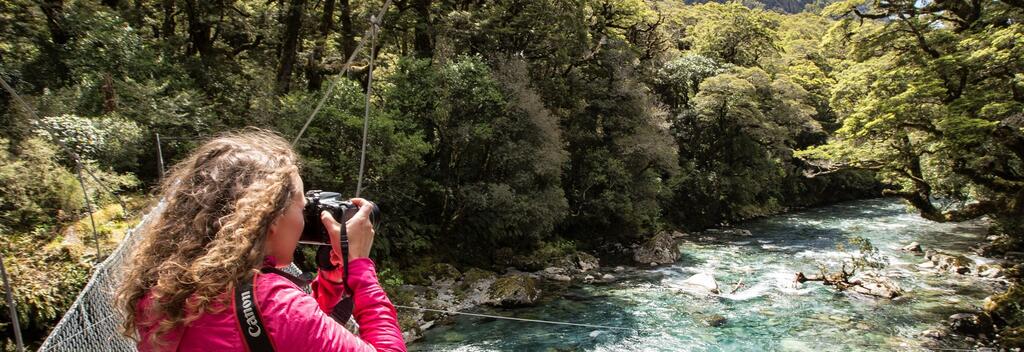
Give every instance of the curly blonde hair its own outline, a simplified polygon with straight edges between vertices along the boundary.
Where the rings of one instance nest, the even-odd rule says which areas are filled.
[[[125,317],[122,334],[136,340],[139,325],[159,324],[151,341],[160,342],[159,337],[175,328],[192,322],[205,312],[219,312],[230,304],[229,289],[242,278],[256,272],[264,261],[266,236],[270,226],[286,209],[294,192],[299,192],[293,178],[298,172],[297,156],[286,140],[274,133],[262,130],[251,129],[223,135],[205,143],[184,160],[176,164],[162,182],[160,194],[165,208],[134,236],[142,236],[124,271],[121,285],[117,293],[117,307]],[[143,322],[137,322],[138,303],[148,294],[152,297],[144,316],[154,318]]]

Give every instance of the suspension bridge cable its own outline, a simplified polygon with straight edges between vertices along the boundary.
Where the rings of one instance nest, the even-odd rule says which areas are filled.
[[[361,51],[365,43],[365,38],[371,34],[370,31],[374,30],[372,23],[370,27],[364,35],[364,40],[359,41],[356,47],[352,52],[343,66],[341,72],[332,80],[327,89],[306,121],[294,139],[291,145],[295,146],[304,134],[310,124],[322,108],[326,100],[330,97],[337,82],[343,79],[355,58]],[[387,10],[390,6],[392,0],[386,0],[384,4],[375,18],[382,19]]]
[[[520,318],[496,315],[463,312],[459,311],[433,309],[427,308],[399,305],[393,305],[397,308],[449,314],[471,316],[515,321],[539,323],[557,325],[561,325],[585,327],[600,329],[631,331],[643,331],[649,329],[634,328],[620,327],[589,324],[548,320]]]
[[[359,169],[357,181],[357,188],[354,197],[359,198],[362,188],[362,183],[364,174],[369,117],[371,104],[372,86],[372,81],[375,57],[375,49],[377,32],[381,18],[371,16],[370,41],[368,61],[367,82],[362,136],[361,153]]]

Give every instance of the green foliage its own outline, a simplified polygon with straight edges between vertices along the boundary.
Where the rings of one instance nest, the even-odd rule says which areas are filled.
[[[372,199],[388,216],[381,230],[389,235],[380,238],[377,255],[388,255],[391,248],[403,253],[410,253],[428,248],[429,229],[417,222],[417,211],[413,206],[423,203],[419,189],[421,181],[409,176],[419,175],[424,163],[422,159],[430,146],[423,138],[423,133],[394,115],[375,105],[369,120],[367,154],[362,197]],[[354,194],[359,168],[365,96],[356,82],[342,81],[308,130],[297,148],[303,159],[303,178],[307,190],[318,189]],[[315,106],[317,97],[303,92],[295,92],[282,98],[278,121],[279,130],[296,133]],[[393,217],[389,214],[405,214]]]
[[[685,171],[673,180],[674,198],[670,201],[677,212],[670,215],[676,222],[709,225],[722,220],[745,219],[777,211],[788,202],[786,191],[794,181],[796,168],[790,164],[792,151],[806,135],[822,133],[820,126],[812,117],[814,109],[807,105],[807,92],[784,76],[772,79],[769,74],[758,68],[737,67],[703,81],[692,103],[692,108],[682,110],[673,121],[673,131],[679,148],[680,162]]]
[[[16,146],[9,145],[7,139],[0,139],[0,231],[4,232],[5,237],[12,231],[31,231],[37,227],[48,227],[54,225],[50,219],[61,217],[68,217],[84,207],[82,192],[74,175],[57,163],[58,157],[56,147],[40,139],[29,139]]]
[[[847,240],[848,245],[855,250],[847,260],[842,264],[849,265],[853,271],[864,269],[880,269],[885,267],[889,260],[877,250],[868,239],[858,236],[854,236]],[[844,244],[841,243],[837,245],[837,250],[844,252],[850,252]]]
[[[138,167],[135,162],[139,156],[142,133],[142,129],[134,122],[115,115],[98,118],[88,118],[71,115],[60,115],[62,116],[45,117],[36,122],[36,131],[40,136],[49,140],[55,144],[64,143],[80,156],[89,159],[106,159],[105,165],[121,170],[133,170]]]
[[[682,108],[688,108],[692,107],[690,103],[699,90],[699,85],[706,79],[726,71],[727,65],[723,65],[713,59],[698,55],[688,54],[667,62],[659,68],[654,77],[653,88],[662,95],[662,99],[672,110],[677,111]]]
[[[936,194],[982,197],[995,190],[969,186],[977,180],[955,171],[963,167],[1019,174],[1020,163],[990,137],[1001,121],[1021,110],[1013,89],[1021,90],[1019,20],[954,33],[919,21],[926,42],[946,50],[933,59],[911,50],[918,42],[893,24],[764,11],[758,2],[688,5],[682,2],[626,0],[534,1],[503,0],[484,2],[415,1],[388,8],[376,50],[362,196],[374,200],[386,214],[373,254],[387,270],[381,274],[390,293],[406,282],[420,282],[425,271],[442,270],[439,258],[461,265],[496,266],[495,257],[563,258],[578,247],[591,248],[638,240],[665,227],[698,228],[851,197],[878,195],[872,172],[845,171],[809,178],[804,175],[821,167],[806,160],[828,157],[835,164],[865,167],[884,162],[879,179],[910,188],[914,183],[895,168],[918,152]],[[79,218],[82,198],[68,160],[49,143],[63,140],[83,155],[89,168],[118,192],[157,182],[157,132],[164,161],[169,166],[217,132],[253,125],[295,136],[333,79],[335,88],[298,145],[306,188],[354,193],[358,176],[368,64],[363,54],[343,77],[341,68],[380,2],[290,1],[197,2],[191,7],[179,2],[31,2],[18,0],[0,3],[0,72],[45,119],[37,121],[0,92],[0,122],[7,141],[0,170],[4,227],[51,237],[59,221]],[[896,149],[901,124],[926,121],[945,133],[940,139],[917,130],[908,134],[913,147]],[[952,103],[944,98],[947,80],[965,67],[969,84]],[[89,194],[102,206],[114,200],[88,179]],[[792,10],[803,2],[763,4]],[[1018,14],[996,4],[1006,19]],[[844,7],[831,6],[828,13],[843,15]]]
[[[89,267],[79,262],[78,258],[65,247],[57,249],[45,248],[40,245],[47,239],[37,234],[12,233],[3,231],[4,244],[0,249],[11,283],[14,299],[17,303],[17,312],[22,333],[31,347],[41,341],[72,303],[88,278]],[[0,343],[13,345],[13,332],[9,324],[0,324]],[[0,319],[10,322],[9,311],[5,300],[0,300]]]
[[[720,61],[742,66],[756,66],[761,60],[777,55],[781,50],[778,43],[779,39],[777,31],[779,21],[771,13],[760,10],[752,10],[738,3],[720,4],[714,2],[700,5],[698,12],[704,15],[692,29],[692,48],[697,53]]]
[[[550,235],[555,224],[564,216],[567,204],[558,183],[565,157],[555,120],[531,90],[521,65],[511,63],[496,74],[478,57],[461,57],[440,68],[424,60],[401,61],[385,98],[394,113],[407,126],[420,126],[432,148],[424,155],[425,166],[420,175],[418,194],[422,196],[421,221],[436,226],[438,233],[430,235],[431,240],[440,240],[443,233],[446,249],[465,253],[504,245],[527,246]],[[490,251],[484,250],[479,255],[489,256]]]
[[[1023,36],[1020,9],[986,3],[971,14],[954,10],[949,18],[933,12],[920,16],[907,16],[905,7],[872,6],[853,11],[861,2],[839,2],[828,7],[827,13],[848,17],[835,23],[825,43],[843,51],[850,60],[843,63],[831,92],[830,104],[842,121],[835,140],[825,146],[811,148],[800,154],[809,159],[827,160],[835,165],[850,166],[878,171],[879,178],[895,186],[891,193],[904,197],[927,218],[939,221],[957,221],[993,213],[997,219],[1019,218],[1024,212],[1020,200],[1024,193],[1020,175],[1024,174],[1021,121],[1024,111],[1024,91],[1020,86],[1019,74],[1024,68],[1024,48],[1016,38]],[[978,200],[978,206],[963,206],[947,211],[932,202],[935,197],[963,204]],[[857,25],[855,16],[888,16],[895,20]]]

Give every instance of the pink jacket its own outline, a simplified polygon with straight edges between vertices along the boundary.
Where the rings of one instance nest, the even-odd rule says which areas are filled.
[[[276,351],[407,351],[398,323],[395,309],[378,282],[373,262],[366,257],[350,261],[349,284],[354,292],[354,306],[353,317],[359,325],[359,336],[354,335],[329,316],[332,308],[341,300],[343,289],[342,284],[334,284],[318,274],[311,285],[312,295],[307,294],[289,279],[276,274],[258,274],[254,282],[254,295],[265,327]],[[139,304],[139,351],[175,350],[180,351],[245,351],[246,347],[243,340],[233,306],[219,306],[218,313],[206,313],[190,324],[174,329],[161,338],[166,344],[158,348],[151,343],[152,334],[157,326],[145,315],[151,299],[148,295]]]

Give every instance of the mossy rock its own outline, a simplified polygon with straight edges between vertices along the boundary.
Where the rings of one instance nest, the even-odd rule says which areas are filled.
[[[537,280],[531,277],[521,274],[514,274],[498,278],[492,285],[489,292],[492,305],[504,307],[525,306],[535,304],[541,293]]]
[[[431,272],[427,275],[431,278],[436,281],[447,280],[459,280],[462,276],[461,272],[451,264],[443,263],[433,264]]]
[[[446,279],[457,280],[462,276],[458,269],[450,264],[444,263],[430,263],[416,266],[404,273],[403,277],[407,279],[409,283],[419,285],[429,285],[435,281],[441,281]]]
[[[481,280],[493,278],[497,277],[497,274],[491,271],[481,269],[477,268],[470,268],[463,273],[463,277],[462,279],[465,284],[471,285]]]
[[[984,310],[996,319],[1001,325],[1005,325],[1012,328],[1024,328],[1024,288],[1019,284],[1014,284],[1004,293],[993,295],[985,299],[984,304]]]
[[[971,271],[970,267],[974,265],[974,261],[962,255],[958,255],[939,252],[934,254],[930,257],[932,262],[934,262],[938,269],[953,272],[960,274],[966,274]]]

